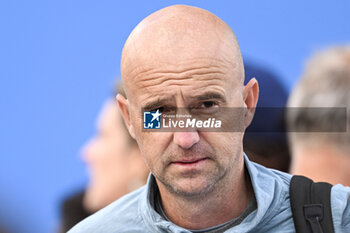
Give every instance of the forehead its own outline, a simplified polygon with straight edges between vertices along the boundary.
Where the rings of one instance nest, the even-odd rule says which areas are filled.
[[[129,86],[131,95],[130,94],[131,100],[134,96],[134,100],[138,103],[152,99],[170,99],[180,95],[185,100],[206,93],[215,93],[222,96],[226,96],[233,88],[241,86],[241,72],[237,65],[226,61],[227,60],[210,57],[196,57],[198,58],[186,59],[174,63],[168,62],[159,62],[156,64],[150,64],[150,63],[140,66],[131,73],[130,73],[132,81]]]

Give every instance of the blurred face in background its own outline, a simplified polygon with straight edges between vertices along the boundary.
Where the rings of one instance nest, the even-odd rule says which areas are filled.
[[[136,142],[131,139],[124,125],[116,104],[114,100],[109,100],[104,104],[97,121],[97,132],[89,142],[83,147],[83,157],[88,166],[90,176],[90,180],[84,198],[84,205],[87,210],[92,211],[97,211],[120,197],[141,186],[146,182],[148,171],[141,156]]]

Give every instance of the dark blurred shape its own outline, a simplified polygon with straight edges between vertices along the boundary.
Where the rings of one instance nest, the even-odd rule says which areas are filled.
[[[287,93],[281,84],[277,76],[269,70],[253,63],[245,62],[245,82],[247,82],[254,77],[258,80],[260,90],[256,114],[250,126],[247,129],[243,139],[244,151],[248,155],[249,159],[270,168],[272,168],[287,172],[289,170],[290,160],[286,131],[286,123],[285,125],[283,110],[286,105],[287,99]],[[262,117],[256,116],[261,114],[264,116]],[[269,130],[260,130],[265,128]]]
[[[10,229],[5,228],[3,224],[1,224],[0,227],[0,233],[13,233],[13,231],[8,230]]]
[[[61,223],[61,228],[59,232],[65,233],[66,232],[79,222],[87,217],[92,214],[92,213],[85,209],[83,204],[83,200],[85,191],[81,191],[73,196],[71,196],[64,201],[61,207],[61,212],[62,216]]]

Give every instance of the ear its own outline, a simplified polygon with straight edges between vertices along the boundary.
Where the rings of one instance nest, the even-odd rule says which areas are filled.
[[[135,139],[135,130],[133,125],[131,124],[130,113],[129,109],[130,107],[128,100],[124,98],[125,97],[120,94],[117,94],[116,98],[118,103],[119,108],[122,116],[130,135]]]
[[[259,92],[259,88],[257,80],[254,78],[252,78],[246,85],[244,88],[243,95],[246,109],[245,116],[245,128],[247,128],[250,124],[254,116],[255,110],[257,104]]]

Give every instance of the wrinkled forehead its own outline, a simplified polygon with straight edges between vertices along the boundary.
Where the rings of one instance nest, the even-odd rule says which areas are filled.
[[[191,59],[186,59],[177,63],[159,62],[158,65],[147,65],[141,66],[134,70],[131,74],[133,78],[128,88],[129,92],[128,98],[131,104],[142,105],[146,102],[152,101],[167,102],[177,102],[180,98],[185,104],[201,97],[210,95],[219,96],[226,101],[237,90],[243,90],[243,84],[240,77],[241,73],[235,64],[228,63],[224,60],[200,57]]]

